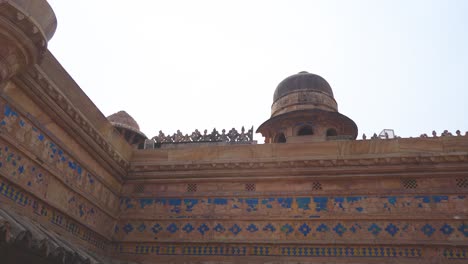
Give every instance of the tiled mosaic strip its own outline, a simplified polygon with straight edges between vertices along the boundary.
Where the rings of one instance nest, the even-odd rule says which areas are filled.
[[[137,245],[133,248],[116,245],[115,250],[120,253],[165,255],[186,256],[270,256],[293,257],[351,257],[409,258],[419,258],[423,257],[423,250],[419,247],[392,247],[372,246],[368,247],[362,246],[353,247],[311,246],[280,246],[276,247],[257,245],[248,246],[242,245],[237,246],[197,245],[176,245]]]
[[[42,199],[45,199],[50,186],[53,181],[57,181],[48,171],[43,169],[34,162],[27,156],[21,154],[17,149],[0,139],[0,174],[4,176],[10,181],[27,190],[32,194]],[[96,207],[82,196],[75,193],[75,192],[60,184],[61,188],[53,191],[60,191],[63,197],[68,200],[66,204],[62,203],[59,209],[66,210],[69,214],[74,216],[83,223],[95,227],[107,226],[108,218],[100,209]],[[112,229],[108,228],[109,232]]]
[[[448,239],[463,241],[468,241],[468,223],[461,221],[402,221],[366,221],[362,220],[338,221],[318,221],[274,222],[261,221],[225,222],[187,222],[183,221],[169,222],[139,222],[116,225],[114,233],[124,239],[128,238],[132,240],[141,239],[151,239],[155,236],[162,238],[178,237],[182,235],[186,238],[199,238],[216,239],[243,237],[251,237],[268,239],[273,236],[286,238],[291,237],[297,240],[320,239],[331,235],[337,239],[341,237],[363,239],[373,239],[379,237],[386,239],[412,239],[417,238],[421,240]]]
[[[32,214],[39,218],[38,221],[50,222],[61,229],[65,230],[80,239],[100,249],[106,249],[109,243],[98,235],[83,226],[77,222],[67,217],[33,197],[20,188],[11,184],[0,177],[0,207],[3,202],[18,205],[23,207],[23,213],[28,214]]]
[[[229,197],[199,198],[132,198],[124,197],[120,199],[120,208],[124,216],[132,217],[136,215],[143,215],[149,211],[155,216],[167,218],[196,218],[208,214],[220,217],[231,215],[243,215],[260,216],[267,215],[271,217],[283,217],[287,216],[297,218],[316,218],[327,217],[328,215],[345,214],[365,215],[370,214],[415,214],[439,212],[444,213],[453,208],[462,208],[468,205],[467,195],[401,195],[373,196],[319,196],[297,197]]]
[[[94,176],[62,149],[40,129],[31,122],[16,111],[15,109],[0,98],[0,114],[0,130],[4,133],[8,134],[18,142],[27,146],[30,151],[35,153],[42,162],[46,162],[50,166],[58,170],[62,179],[71,187],[79,189],[94,197],[106,207],[116,207],[118,197],[111,192],[108,188],[99,182]]]
[[[443,252],[443,256],[449,259],[467,259],[468,261],[468,248],[451,248],[447,249],[444,249]]]

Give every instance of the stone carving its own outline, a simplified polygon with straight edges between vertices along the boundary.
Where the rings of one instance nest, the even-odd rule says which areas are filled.
[[[212,132],[208,134],[206,128],[202,135],[197,128],[191,135],[187,134],[184,134],[179,130],[171,136],[172,135],[166,135],[160,130],[158,135],[152,138],[153,141],[157,143],[174,143],[211,142],[237,142],[248,143],[253,142],[253,127],[246,131],[242,126],[240,134],[234,127],[226,133],[226,129],[223,129],[220,134],[215,127]]]
[[[118,153],[106,139],[102,136],[100,132],[91,125],[71,104],[65,97],[61,96],[58,87],[54,84],[37,68],[33,68],[26,73],[31,76],[42,89],[40,89],[41,93],[44,93],[57,103],[57,106],[61,108],[66,112],[75,124],[81,127],[83,131],[87,133],[108,155],[112,159],[122,168],[125,169],[129,168],[130,163]]]
[[[452,133],[447,130],[446,131],[445,129],[441,135],[442,136],[452,136]]]

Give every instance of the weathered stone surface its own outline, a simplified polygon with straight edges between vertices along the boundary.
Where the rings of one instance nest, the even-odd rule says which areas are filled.
[[[0,97],[0,263],[181,263],[439,263],[466,263],[468,254],[468,137],[461,132],[424,135],[419,138],[390,138],[374,135],[371,140],[356,140],[357,128],[352,120],[336,112],[328,112],[313,105],[321,103],[334,107],[333,102],[324,100],[321,96],[310,98],[298,89],[287,90],[280,98],[300,100],[287,106],[292,111],[273,117],[265,131],[268,143],[275,142],[278,130],[288,136],[287,144],[235,144],[213,145],[210,140],[196,147],[181,147],[140,150],[134,149],[87,97],[49,52],[43,54],[41,59],[31,59],[34,53],[18,53],[18,47],[36,47],[40,38],[32,37],[32,41],[17,41],[9,35],[31,24],[18,21],[11,24],[12,17],[4,17],[15,10],[33,15],[45,14],[38,22],[44,39],[50,39],[53,32],[53,17],[42,9],[44,1],[0,1],[0,15],[10,21],[0,20],[0,50],[2,56]],[[251,132],[229,130],[215,133],[215,142],[238,143],[238,138]],[[182,144],[184,140],[200,143],[205,134],[195,132],[191,135],[176,134],[172,140]],[[303,118],[313,129],[313,135],[301,134]],[[312,87],[312,93],[323,93],[329,100],[333,99],[332,91]],[[164,137],[156,138],[155,143],[162,143]]]

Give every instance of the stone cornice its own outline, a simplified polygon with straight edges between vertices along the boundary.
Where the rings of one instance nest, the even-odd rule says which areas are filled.
[[[28,93],[32,93],[38,104],[42,106],[45,111],[49,110],[50,115],[60,119],[59,123],[67,124],[63,128],[72,135],[76,135],[81,138],[80,142],[87,143],[82,145],[89,150],[90,155],[100,156],[99,158],[107,163],[106,168],[117,173],[112,173],[122,182],[122,176],[126,175],[127,170],[129,167],[129,163],[122,155],[118,153],[108,140],[98,131],[70,101],[48,77],[41,69],[40,66],[37,65],[15,79],[26,84],[21,86]]]
[[[430,171],[434,170],[434,166],[441,164],[446,164],[443,170],[457,170],[462,167],[466,170],[468,158],[468,153],[453,153],[455,154],[433,155],[417,155],[377,157],[346,158],[300,159],[289,158],[254,161],[248,161],[244,160],[220,162],[162,162],[157,164],[145,162],[141,163],[137,162],[132,163],[129,173],[128,179],[149,178],[167,178],[174,179],[178,177],[186,177],[201,178],[218,177],[221,175],[228,177],[239,177],[248,174],[265,177],[275,175],[280,175],[286,172],[291,175],[298,175],[306,173],[325,174],[332,175],[336,173],[363,174],[364,169],[365,173],[378,172],[395,172],[400,170],[403,165],[405,171],[410,172],[411,168],[409,166],[414,165],[414,171],[420,171],[426,169]]]

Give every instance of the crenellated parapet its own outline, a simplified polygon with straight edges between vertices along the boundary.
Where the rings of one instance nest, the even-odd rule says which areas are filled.
[[[33,65],[40,61],[47,49],[47,43],[52,37],[57,26],[57,21],[54,13],[46,0],[30,0],[26,1],[16,0],[0,0],[0,83],[4,83],[23,69],[28,66]]]

